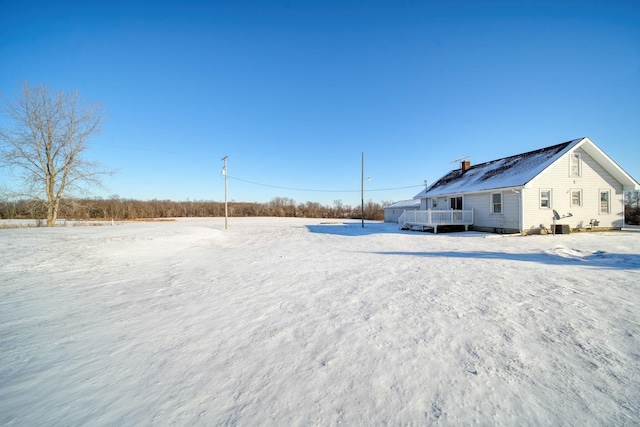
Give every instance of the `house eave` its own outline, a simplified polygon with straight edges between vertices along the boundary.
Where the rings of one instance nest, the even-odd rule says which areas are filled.
[[[526,184],[524,185],[511,186],[501,187],[496,187],[463,192],[438,192],[430,193],[428,192],[420,194],[415,197],[421,199],[439,197],[464,196],[465,195],[486,193],[508,191],[520,191],[527,188]]]
[[[590,156],[598,163],[612,176],[622,185],[624,191],[632,191],[640,189],[640,184],[623,169],[610,157],[605,153],[592,141],[588,137],[584,137],[574,148],[580,148]]]

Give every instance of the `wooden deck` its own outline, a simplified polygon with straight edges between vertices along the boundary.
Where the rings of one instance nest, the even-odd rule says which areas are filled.
[[[405,210],[398,220],[399,229],[411,229],[414,227],[431,228],[437,233],[438,226],[455,225],[464,225],[466,230],[468,230],[469,225],[473,225],[474,219],[474,210]]]

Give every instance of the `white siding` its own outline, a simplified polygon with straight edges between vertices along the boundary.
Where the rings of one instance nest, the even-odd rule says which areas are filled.
[[[410,208],[385,208],[384,211],[384,222],[390,222],[397,223],[399,218],[405,210],[415,210],[419,209],[416,207],[412,207],[414,208],[408,207]]]
[[[469,194],[464,196],[463,205],[464,209],[474,209],[474,226],[490,228],[501,230],[519,230],[519,203],[520,194],[509,190],[507,191],[498,191]],[[502,192],[502,214],[496,214],[492,213],[492,202],[491,195],[496,192]]]
[[[413,199],[406,200],[400,201],[384,207],[384,221],[397,223],[400,217],[405,210],[415,210],[419,209],[420,202]]]
[[[420,199],[420,210],[426,210],[430,209],[435,210],[446,210],[450,209],[449,204],[448,198],[443,196],[444,197],[436,197],[436,206],[433,205],[433,198],[424,198]]]
[[[571,213],[572,217],[559,220],[559,224],[568,224],[573,228],[584,227],[593,219],[599,220],[600,226],[611,227],[621,227],[623,215],[623,195],[622,186],[591,157],[582,150],[575,150],[581,154],[581,177],[570,177],[570,158],[569,154],[562,157],[548,169],[533,180],[524,191],[525,215],[524,229],[537,228],[542,224],[550,228],[553,221],[553,212],[554,208],[561,216]],[[600,214],[600,190],[609,190],[611,198],[609,214]],[[540,189],[551,189],[551,207],[547,209],[540,208]],[[571,206],[571,189],[578,189],[582,191],[582,207]]]

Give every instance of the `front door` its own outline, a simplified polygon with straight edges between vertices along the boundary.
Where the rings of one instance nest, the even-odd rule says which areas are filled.
[[[461,196],[459,197],[451,197],[450,200],[450,206],[452,210],[461,210],[463,209],[462,204],[462,198]]]
[[[450,204],[451,210],[462,210],[463,208],[463,201],[461,196],[457,197],[450,197]],[[461,221],[462,219],[462,212],[452,212],[452,218],[454,222],[457,221]]]

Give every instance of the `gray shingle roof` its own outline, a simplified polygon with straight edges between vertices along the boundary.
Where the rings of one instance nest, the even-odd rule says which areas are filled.
[[[464,171],[460,168],[452,170],[426,189],[419,193],[415,198],[426,197],[434,197],[439,195],[485,191],[497,189],[524,186],[552,163],[585,138],[581,138],[548,147],[471,166],[468,170]]]

